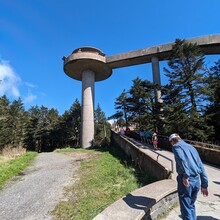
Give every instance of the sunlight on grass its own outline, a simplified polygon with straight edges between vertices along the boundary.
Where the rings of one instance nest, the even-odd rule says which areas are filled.
[[[37,153],[35,152],[29,152],[19,156],[18,156],[14,159],[9,160],[7,159],[3,162],[0,165],[0,190],[4,185],[4,184],[14,176],[17,175],[23,171],[37,155]]]
[[[21,147],[13,148],[7,147],[9,148],[5,148],[1,151],[0,158],[0,165],[5,163],[6,162],[16,158],[17,157],[18,157],[26,153],[26,149]]]
[[[68,201],[61,202],[53,213],[56,219],[77,220],[81,219],[85,220],[89,220],[95,217],[99,213],[112,203],[134,190],[142,186],[137,180],[135,173],[135,169],[131,167],[127,168],[118,159],[108,152],[101,152],[98,157],[91,159],[82,161],[80,168],[77,175],[78,181],[74,186],[68,188],[67,191]],[[87,152],[93,153],[98,151],[84,150],[81,149],[81,152],[89,153]]]

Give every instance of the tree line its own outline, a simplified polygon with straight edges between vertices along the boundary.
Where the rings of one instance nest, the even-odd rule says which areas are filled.
[[[130,89],[122,91],[119,97],[116,98],[115,105],[116,113],[109,118],[114,119],[121,125],[128,125],[132,123],[136,123],[141,128],[155,132],[159,132],[159,134],[168,135],[175,132],[187,139],[216,143],[220,143],[220,60],[216,61],[210,68],[205,64],[205,56],[198,45],[177,38],[172,49],[172,53],[167,65],[163,70],[168,80],[168,84],[161,86],[153,83],[147,80],[143,80],[138,77],[133,80],[133,84]],[[158,102],[155,98],[155,91],[161,90],[163,103]]]
[[[6,95],[3,95],[0,99],[0,152],[5,148],[13,148],[22,147],[27,149],[27,150],[40,152],[43,151],[52,151],[57,148],[74,147],[80,147],[80,140],[81,110],[81,106],[77,98],[68,110],[67,110],[60,116],[55,108],[49,109],[44,106],[33,106],[27,112],[25,109],[21,98],[10,102]],[[98,105],[95,111],[95,143],[98,145],[102,145],[105,141],[109,141],[110,133],[110,124],[107,123],[106,117],[99,104]]]
[[[184,40],[177,39],[174,44],[171,56],[164,71],[168,81],[167,85],[159,86],[147,80],[143,80],[138,77],[133,80],[133,84],[130,89],[122,91],[121,95],[116,98],[115,105],[116,113],[107,119],[116,119],[118,124],[127,126],[132,123],[136,123],[139,128],[155,131],[163,135],[168,135],[174,132],[178,133],[184,138],[215,143],[220,143],[220,60],[216,61],[211,67],[206,67],[204,54],[196,44],[189,43]],[[5,94],[0,99],[0,152],[5,148],[24,147],[28,150],[33,150],[38,152],[45,151],[51,151],[57,148],[74,147],[80,147],[81,106],[77,98],[69,109],[60,116],[55,108],[49,109],[44,106],[34,106],[26,111],[21,98],[10,102]],[[110,140],[110,126],[104,113],[98,103],[94,116],[95,124],[95,145],[104,145]],[[155,90],[161,90],[163,102],[158,103],[155,98]]]

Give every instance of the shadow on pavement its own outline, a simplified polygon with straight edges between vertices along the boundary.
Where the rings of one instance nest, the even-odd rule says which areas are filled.
[[[219,220],[219,219],[209,216],[197,216],[197,220]]]
[[[220,182],[216,181],[213,181],[213,183],[220,185]]]
[[[148,206],[152,206],[152,204],[155,204],[156,200],[148,197],[140,196],[134,196],[130,194],[126,195],[127,196],[122,199],[130,206],[130,207],[136,209],[145,210]]]
[[[216,196],[220,198],[220,194],[214,194],[212,195]]]

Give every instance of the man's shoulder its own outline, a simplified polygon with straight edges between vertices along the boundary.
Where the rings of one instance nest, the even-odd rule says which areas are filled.
[[[181,140],[177,143],[179,146],[180,147],[184,150],[193,152],[197,152],[196,148],[192,145],[182,140]]]
[[[188,144],[184,141],[183,140],[179,140],[176,144],[173,145],[173,148],[185,150],[183,149],[186,149],[190,147],[189,144]]]
[[[177,142],[178,144],[178,145],[186,147],[193,147],[191,145],[187,143],[183,140],[182,139]]]

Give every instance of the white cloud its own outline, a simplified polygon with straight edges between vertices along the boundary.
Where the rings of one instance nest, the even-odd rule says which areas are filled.
[[[6,61],[0,60],[0,96],[1,96],[5,94],[9,96],[14,96],[12,97],[17,98],[21,95],[20,94],[18,87],[21,81],[20,77],[16,74],[11,66]]]
[[[27,103],[32,103],[36,98],[37,100],[37,96],[32,94],[30,91],[28,94],[24,99],[24,103],[29,104]]]
[[[40,95],[44,97],[48,96],[45,94],[46,93],[40,92]]]
[[[5,95],[9,98],[17,99],[19,97],[23,98],[22,99],[24,104],[32,104],[38,97],[37,95],[33,94],[33,90],[37,89],[38,87],[39,86],[32,84],[34,83],[26,82],[22,82],[22,80],[16,73],[12,67],[7,61],[3,60],[0,57],[0,96]],[[42,97],[47,95],[39,93]],[[20,86],[20,91],[19,89]]]
[[[36,88],[37,86],[31,83],[27,82],[25,82],[25,85],[30,88]]]

